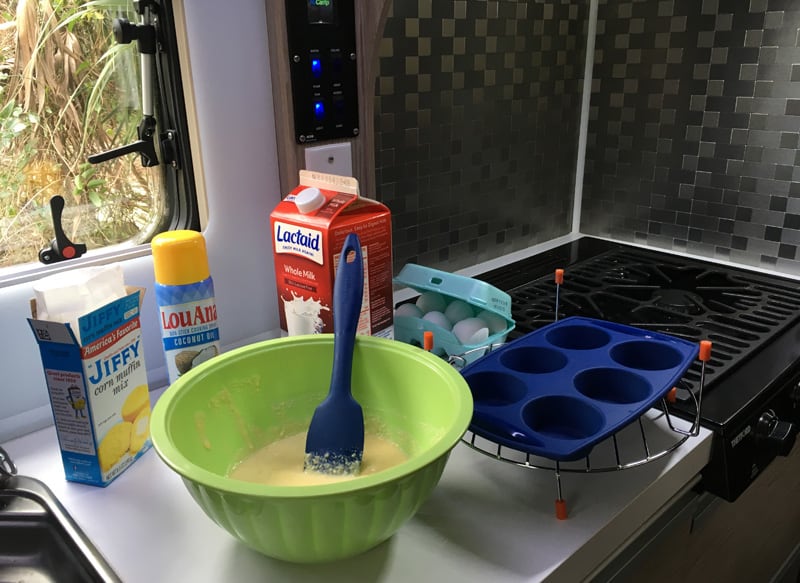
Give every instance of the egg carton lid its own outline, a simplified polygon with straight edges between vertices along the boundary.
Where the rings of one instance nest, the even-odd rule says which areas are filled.
[[[447,272],[415,264],[408,263],[404,266],[393,281],[398,284],[404,285],[420,292],[433,291],[455,299],[460,299],[471,305],[498,315],[504,318],[512,329],[515,323],[511,315],[511,298],[508,294],[489,284],[476,279]]]
[[[404,285],[421,293],[428,292],[436,292],[451,300],[459,299],[480,310],[486,310],[505,320],[506,325],[505,329],[489,336],[485,341],[474,344],[464,344],[452,332],[424,319],[404,316],[394,316],[394,332],[396,340],[422,346],[425,331],[433,332],[433,353],[450,357],[459,357],[463,362],[468,363],[478,359],[483,353],[480,349],[494,346],[505,342],[507,334],[516,326],[511,316],[511,299],[508,294],[482,281],[414,264],[406,264],[394,280],[395,283]]]

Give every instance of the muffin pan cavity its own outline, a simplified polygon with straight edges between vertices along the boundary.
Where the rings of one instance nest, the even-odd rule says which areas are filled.
[[[546,333],[547,342],[558,348],[573,350],[590,350],[600,348],[608,344],[611,340],[611,336],[603,329],[584,324],[578,325],[570,325],[555,327]]]
[[[500,364],[510,370],[518,373],[535,374],[549,373],[557,371],[565,367],[567,363],[567,358],[562,352],[550,348],[539,346],[524,346],[518,348],[506,351],[500,357]]]
[[[597,433],[605,423],[605,418],[598,408],[583,400],[569,396],[547,396],[529,401],[522,410],[522,419],[525,424],[537,433],[549,439],[579,441],[587,439]]]
[[[547,326],[519,338],[466,366],[461,372],[472,390],[474,411],[470,430],[478,435],[520,451],[560,461],[568,461],[586,457],[594,446],[639,417],[655,404],[677,383],[697,356],[699,346],[685,340],[629,326],[589,318],[571,317]]]
[[[512,405],[527,397],[527,387],[524,381],[510,374],[499,372],[479,372],[471,376],[470,388],[474,399],[479,400],[485,408]]]
[[[632,372],[617,368],[596,368],[585,370],[577,374],[574,379],[574,387],[585,397],[592,400],[618,404],[627,404],[636,403],[648,399],[654,388],[648,380]]]
[[[682,354],[672,346],[650,342],[649,340],[639,340],[630,342],[625,342],[613,347],[610,353],[611,358],[617,363],[623,366],[638,369],[653,371],[668,370],[680,365],[682,358]]]

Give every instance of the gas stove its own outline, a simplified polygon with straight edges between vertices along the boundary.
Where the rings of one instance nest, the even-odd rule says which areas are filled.
[[[706,363],[700,416],[701,425],[715,432],[711,461],[703,472],[703,486],[710,492],[733,502],[777,455],[787,455],[794,443],[800,419],[800,284],[793,279],[588,237],[584,238],[478,276],[482,280],[510,293],[516,327],[509,336],[511,340],[555,321],[558,304],[558,317],[583,316],[622,323],[694,341],[711,340],[712,358]],[[701,384],[701,363],[697,361],[678,384],[676,401],[671,406],[672,413],[692,421],[696,415],[696,400]],[[563,284],[555,286],[555,269],[564,269]]]

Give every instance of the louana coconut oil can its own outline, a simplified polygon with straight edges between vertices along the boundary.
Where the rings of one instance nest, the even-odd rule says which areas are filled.
[[[220,342],[213,282],[210,274],[204,237],[201,233],[189,230],[178,230],[165,232],[155,236],[151,243],[155,276],[155,295],[158,306],[163,345],[170,384],[176,379],[201,363],[209,360],[220,353]]]

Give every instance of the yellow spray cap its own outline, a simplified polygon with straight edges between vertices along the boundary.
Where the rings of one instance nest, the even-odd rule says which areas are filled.
[[[210,276],[204,237],[199,232],[188,230],[176,230],[158,234],[151,240],[151,245],[156,282],[163,285],[185,285],[194,283],[204,280]]]

